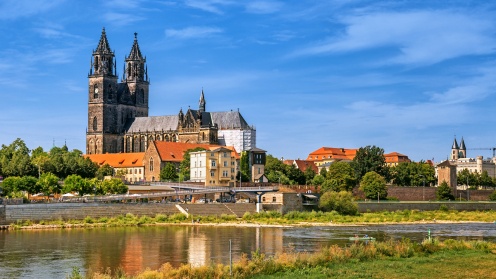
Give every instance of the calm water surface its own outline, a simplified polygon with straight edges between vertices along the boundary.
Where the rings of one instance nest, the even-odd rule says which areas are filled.
[[[147,268],[156,269],[166,262],[176,266],[186,263],[193,265],[201,265],[219,262],[229,264],[229,240],[232,240],[232,255],[234,262],[244,253],[248,254],[258,249],[264,253],[273,254],[285,251],[315,251],[321,247],[335,244],[343,246],[350,244],[348,238],[356,234],[361,235],[367,234],[380,240],[408,238],[420,242],[426,237],[429,230],[432,236],[442,240],[449,238],[469,240],[483,240],[496,242],[496,223],[472,223],[470,224],[372,225],[368,226],[285,228],[252,227],[248,228],[205,226],[174,226],[131,228],[112,228],[28,231],[0,231],[0,278],[65,278],[71,271],[73,267],[79,267],[82,272],[114,270],[119,267],[129,274],[134,274]]]

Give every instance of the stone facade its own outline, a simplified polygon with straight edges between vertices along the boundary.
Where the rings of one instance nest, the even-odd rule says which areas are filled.
[[[233,146],[239,152],[256,146],[256,131],[253,126],[249,126],[238,111],[222,112],[207,112],[203,89],[200,97],[198,110],[188,109],[184,114],[182,109],[175,115],[148,117],[149,99],[149,81],[146,60],[141,53],[138,43],[136,34],[130,54],[125,59],[124,73],[119,83],[117,78],[115,55],[111,50],[104,30],[103,29],[97,49],[92,54],[91,66],[88,77],[88,118],[86,136],[86,154],[122,153],[145,152],[152,141],[158,141],[206,144],[217,144]]]

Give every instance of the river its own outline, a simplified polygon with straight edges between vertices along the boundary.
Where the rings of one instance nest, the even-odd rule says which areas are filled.
[[[336,244],[341,246],[350,245],[348,238],[356,234],[372,236],[380,240],[407,238],[419,242],[426,238],[429,231],[432,237],[443,239],[483,240],[496,242],[496,223],[476,223],[442,224],[434,224],[342,226],[292,227],[236,227],[210,226],[185,226],[171,225],[167,226],[79,229],[0,231],[0,278],[65,278],[71,271],[73,267],[78,267],[83,273],[96,271],[103,272],[120,268],[128,274],[134,274],[147,268],[156,269],[166,262],[170,262],[174,267],[186,263],[195,266],[219,262],[229,264],[229,240],[232,244],[231,252],[234,262],[244,253],[249,254],[257,249],[261,252],[272,255],[284,251],[315,251],[320,247]]]

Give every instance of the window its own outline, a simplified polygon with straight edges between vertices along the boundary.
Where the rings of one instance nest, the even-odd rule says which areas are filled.
[[[211,177],[214,177],[215,173],[216,172],[212,171],[210,173]]]
[[[276,202],[276,197],[274,196],[273,195],[272,202]]]
[[[223,157],[227,157],[227,152],[224,152],[223,155]]]
[[[197,171],[194,172],[194,177],[197,177]]]
[[[265,202],[266,201],[266,197],[262,197],[262,201]]]
[[[261,174],[261,170],[262,169],[258,168],[258,174]]]
[[[213,153],[212,151],[211,156],[214,156],[214,152]]]
[[[224,169],[223,173],[223,177],[228,177],[228,171],[225,171]]]
[[[222,162],[225,164],[223,164],[225,168],[226,167],[228,166],[228,162],[226,161]]]
[[[214,167],[216,166],[216,161],[214,160],[211,161],[211,166]]]
[[[132,169],[129,169],[129,174],[132,174]]]
[[[235,171],[235,169],[233,168],[231,168],[231,172],[234,173]]]
[[[195,160],[194,165],[194,167],[197,167],[197,162]]]
[[[93,119],[93,123],[92,127],[93,125],[93,130],[96,131],[97,131],[98,125],[97,121],[97,117],[95,116]]]
[[[150,163],[149,170],[152,171],[154,170],[153,163],[153,159],[151,156],[149,162]]]
[[[143,170],[139,169],[139,174],[143,173],[141,171]]]
[[[135,169],[135,174],[137,174],[137,169]]]
[[[202,161],[199,161],[199,167],[202,167]]]
[[[202,171],[199,172],[200,178],[202,175]]]
[[[96,83],[94,86],[94,97],[93,95],[94,99],[97,99],[99,97],[98,92],[98,86]]]

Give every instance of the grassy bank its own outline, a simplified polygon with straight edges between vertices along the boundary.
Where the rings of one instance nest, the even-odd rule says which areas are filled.
[[[461,241],[449,240],[442,242],[435,240],[426,240],[421,243],[414,243],[407,240],[364,244],[360,243],[345,247],[332,246],[315,253],[284,253],[271,257],[254,252],[250,259],[245,254],[240,261],[233,264],[231,276],[229,266],[220,264],[200,267],[192,267],[186,264],[178,268],[174,268],[166,262],[159,270],[147,270],[135,276],[128,276],[118,272],[114,275],[97,273],[87,275],[86,278],[102,279],[107,278],[161,278],[328,278],[332,277],[347,278],[496,278],[494,271],[494,262],[496,258],[496,244],[482,241]],[[84,278],[78,271],[74,270],[69,279]]]
[[[338,225],[396,223],[437,222],[496,222],[496,211],[448,211],[444,210],[432,211],[404,210],[402,211],[370,213],[365,213],[354,216],[341,215],[336,212],[300,212],[294,211],[283,215],[277,212],[272,211],[260,213],[246,213],[242,218],[238,218],[234,215],[208,216],[195,215],[188,218],[183,214],[174,214],[170,215],[158,214],[152,217],[148,216],[137,216],[130,213],[113,217],[92,218],[88,217],[82,220],[58,220],[34,222],[30,221],[20,221],[11,225],[12,229],[90,227],[144,226],[151,225],[176,224],[191,224],[194,219],[196,224],[201,223],[217,224],[220,223],[236,225],[248,225],[252,224],[275,225],[310,225],[314,224],[323,225]]]

